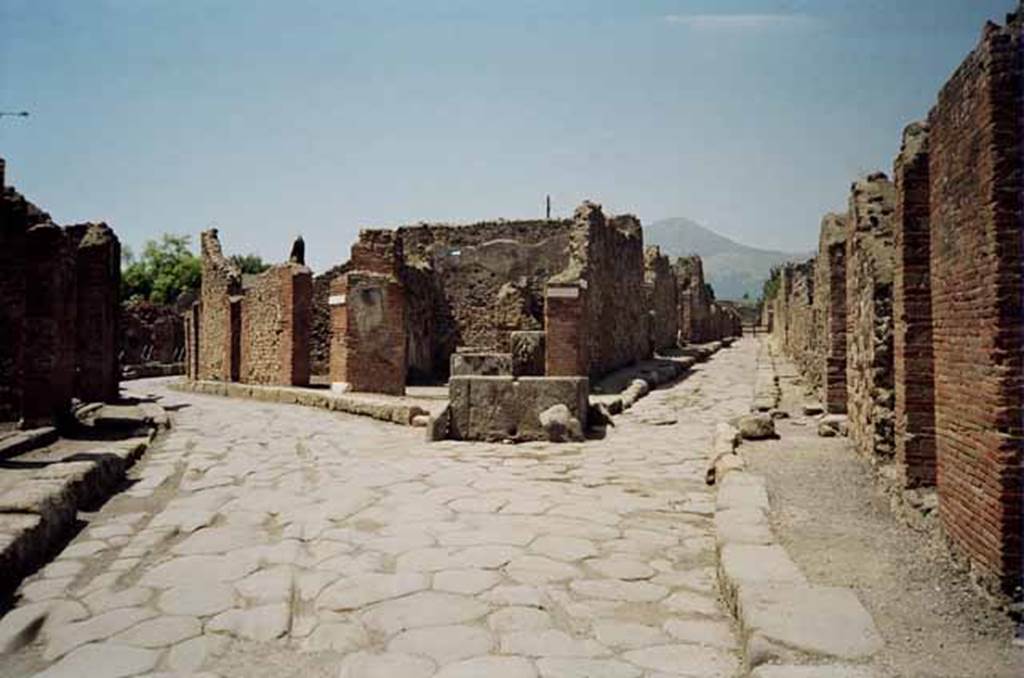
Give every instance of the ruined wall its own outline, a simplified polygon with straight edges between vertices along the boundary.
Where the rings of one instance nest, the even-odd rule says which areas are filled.
[[[349,270],[351,264],[347,262],[313,277],[313,282],[310,343],[310,370],[313,375],[325,375],[329,373],[331,332],[331,317],[329,301],[330,287],[334,280],[343,275]]]
[[[569,246],[569,262],[567,268],[549,281],[549,286],[575,285],[581,287],[585,327],[582,332],[587,344],[588,374],[592,379],[650,356],[650,350],[644,304],[644,268],[642,230],[639,220],[630,215],[606,218],[599,205],[585,201],[575,212]],[[549,339],[548,347],[555,344]],[[552,298],[548,291],[548,304]]]
[[[644,251],[644,262],[645,268],[644,281],[645,299],[649,324],[649,339],[652,351],[670,348],[677,346],[678,326],[678,297],[675,276],[668,256],[662,255],[658,246],[649,246]]]
[[[119,243],[111,230],[103,224],[85,224],[62,229],[51,221],[49,216],[13,189],[3,185],[5,165],[0,159],[0,381],[0,428],[30,427],[60,423],[68,416],[73,396],[85,400],[108,400],[117,397],[119,371],[117,355],[117,307],[120,282]]]
[[[404,257],[403,241],[396,231],[373,229],[361,231],[357,242],[352,246],[349,272],[332,281],[330,298],[332,326],[330,373],[332,386],[336,388],[400,395],[405,393],[407,364],[406,351],[406,291],[399,277]]]
[[[198,379],[207,380],[235,381],[239,380],[240,358],[240,318],[238,308],[232,311],[232,299],[240,296],[242,292],[240,270],[223,255],[216,228],[202,232],[201,239],[202,276],[200,299]]]
[[[114,400],[118,396],[120,373],[118,354],[120,315],[120,274],[121,254],[119,240],[105,223],[84,223],[66,228],[75,263],[75,302],[77,306],[75,314],[75,396],[86,402]]]
[[[399,273],[407,290],[408,356],[411,377],[424,379],[447,374],[450,355],[460,346],[485,351],[509,352],[511,332],[543,329],[544,282],[567,266],[570,220],[484,222],[465,225],[422,225],[398,228],[404,251],[404,264]]]
[[[707,329],[711,300],[706,287],[703,274],[702,261],[698,256],[678,257],[674,266],[677,279],[679,314],[679,328],[680,340],[685,343],[703,343],[711,340]]]
[[[815,315],[814,259],[799,264],[788,264],[783,267],[782,274],[784,280],[786,321],[783,347],[791,355],[804,377],[806,385],[816,389],[822,382],[820,369],[823,344],[817,330],[817,319]]]
[[[904,130],[901,152],[894,161],[894,180],[896,195],[894,222],[894,240],[896,263],[893,280],[895,419],[895,454],[901,481],[905,487],[929,486],[935,483],[934,400],[934,362],[933,358],[930,267],[928,139],[927,126],[914,122]]]
[[[961,551],[967,554],[982,580],[1011,595],[1021,579],[1022,466],[1024,393],[1024,310],[1022,306],[1022,243],[1021,84],[1021,17],[1019,13],[1005,29],[988,23],[979,44],[943,88],[929,117],[930,253],[935,385],[935,424],[939,510],[944,529]]]
[[[308,385],[310,373],[310,341],[312,294],[312,273],[303,265],[289,263],[275,266],[252,278],[250,285],[245,288],[241,306],[241,331],[240,380],[246,383],[261,384]]]
[[[824,216],[821,223],[818,254],[815,260],[815,292],[814,301],[816,332],[816,349],[820,379],[820,396],[827,413],[847,413],[846,350],[847,327],[846,308],[846,216],[829,213]]]
[[[122,365],[137,365],[148,362],[171,363],[182,360],[185,347],[185,328],[178,305],[164,305],[143,301],[132,301],[122,306],[120,314],[120,348]],[[188,304],[186,309],[192,306]]]
[[[847,281],[847,377],[849,428],[851,438],[862,454],[890,458],[894,451],[893,419],[894,415],[892,286],[894,259],[892,219],[895,201],[894,187],[885,174],[878,172],[852,183],[849,206],[850,214],[847,223],[846,251]]]

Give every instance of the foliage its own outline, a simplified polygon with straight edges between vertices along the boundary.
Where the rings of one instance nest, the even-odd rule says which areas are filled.
[[[244,274],[258,274],[264,272],[271,266],[263,261],[261,257],[255,254],[248,254],[246,255],[234,255],[229,258],[239,269]]]
[[[764,283],[762,289],[761,301],[764,302],[772,299],[777,295],[781,281],[781,266],[772,266],[769,277]]]
[[[185,235],[164,234],[159,241],[151,240],[147,242],[141,255],[137,259],[129,248],[124,248],[122,258],[122,299],[127,300],[140,299],[158,303],[173,303],[183,292],[199,290],[201,275],[201,261],[189,250],[190,238]]]

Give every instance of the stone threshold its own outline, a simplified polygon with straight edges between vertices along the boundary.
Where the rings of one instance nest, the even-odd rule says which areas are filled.
[[[251,399],[266,402],[301,405],[373,418],[379,420],[402,425],[426,427],[431,412],[407,397],[357,392],[338,393],[325,388],[258,385],[208,380],[181,380],[167,385],[170,389],[182,392]]]
[[[768,487],[764,477],[747,472],[744,460],[735,451],[740,442],[740,431],[730,424],[722,423],[716,428],[707,480],[717,486],[715,519],[718,582],[722,595],[739,625],[745,664],[752,678],[805,678],[822,675],[850,678],[872,678],[878,674],[867,664],[884,644],[872,618],[852,589],[811,584],[780,544],[772,528]],[[762,373],[759,359],[758,385],[752,410],[757,411],[774,395],[775,378]]]
[[[130,437],[118,440],[70,440],[48,435],[44,443],[3,459],[4,475],[0,490],[0,590],[0,597],[12,593],[23,579],[48,561],[74,533],[80,510],[89,510],[101,504],[123,486],[128,469],[143,455],[160,429],[168,425],[167,413],[156,405],[146,403],[135,408],[136,427],[129,427]],[[116,406],[118,424],[130,423],[128,406]],[[103,406],[96,411],[103,417]]]

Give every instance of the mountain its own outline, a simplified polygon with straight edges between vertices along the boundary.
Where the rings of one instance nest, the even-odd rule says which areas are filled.
[[[760,249],[741,244],[718,234],[686,218],[671,218],[644,224],[644,242],[648,245],[658,245],[662,253],[674,257],[696,254],[701,257],[706,281],[712,285],[717,298],[725,300],[740,300],[746,292],[751,299],[757,299],[761,293],[763,282],[768,278],[771,268],[784,262],[805,259],[811,255]]]

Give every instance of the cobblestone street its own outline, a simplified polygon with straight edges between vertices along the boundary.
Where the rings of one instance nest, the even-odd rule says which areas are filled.
[[[273,675],[388,676],[730,676],[739,669],[731,620],[716,594],[712,494],[703,479],[714,423],[745,412],[750,404],[756,341],[748,338],[697,367],[677,385],[653,392],[615,422],[604,439],[580,444],[424,443],[422,431],[314,409],[170,392],[158,380],[133,382],[133,391],[158,393],[175,422],[132,472],[134,484],[88,518],[88,524],[55,561],[24,583],[15,617],[59,601],[33,644],[0,659],[2,675],[91,676],[169,672],[233,676]]]

